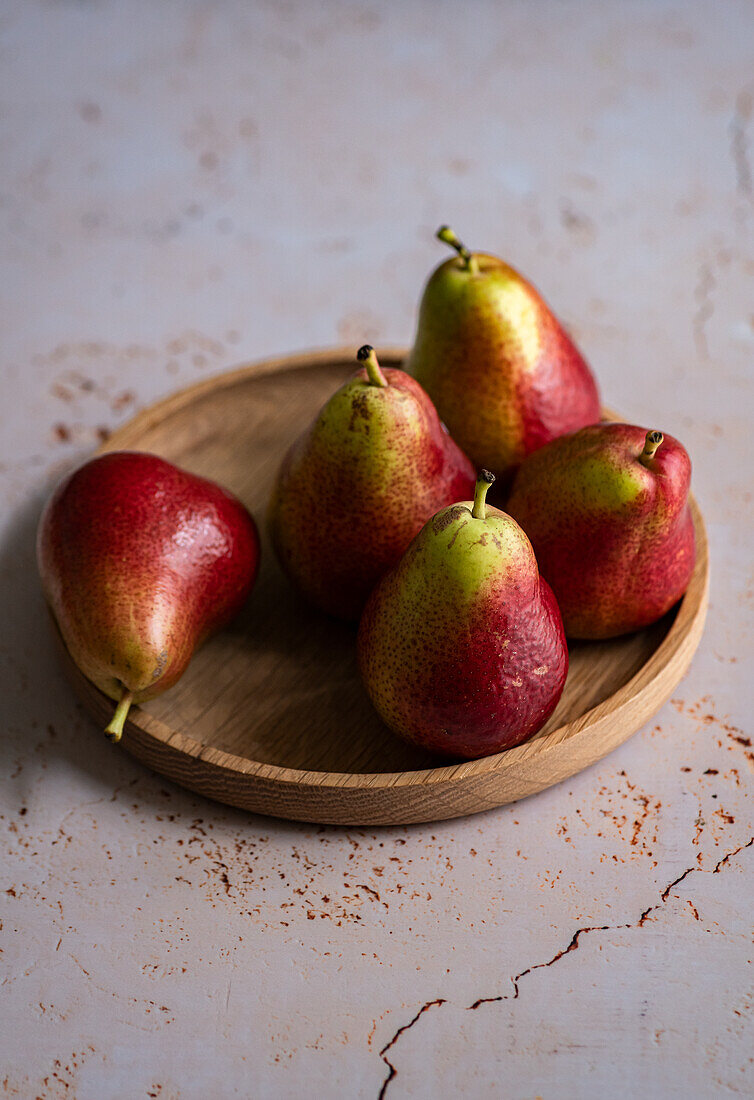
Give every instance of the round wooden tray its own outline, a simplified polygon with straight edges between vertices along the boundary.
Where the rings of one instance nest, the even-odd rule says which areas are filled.
[[[361,685],[355,661],[355,628],[331,620],[306,606],[281,574],[265,536],[265,508],[282,453],[335,389],[356,367],[352,348],[264,361],[195,385],[142,412],[112,436],[101,450],[138,449],[154,452],[201,475],[214,478],[238,494],[256,516],[263,538],[262,565],[256,588],[241,618],[197,652],[184,678],[166,694],[130,711],[122,745],[147,765],[188,788],[228,804],[271,815],[314,822],[358,825],[413,823],[465,815],[520,799],[569,777],[607,754],[643,725],[671,693],[687,669],[702,634],[708,594],[708,551],[702,515],[692,500],[698,555],[692,582],[681,603],[659,623],[637,634],[608,642],[572,644],[569,677],[557,710],[542,731],[527,743],[497,755],[465,763],[447,763],[399,740],[377,718]],[[114,705],[80,674],[68,657],[65,665],[79,697],[103,727]],[[380,353],[381,364],[399,367],[405,352]]]

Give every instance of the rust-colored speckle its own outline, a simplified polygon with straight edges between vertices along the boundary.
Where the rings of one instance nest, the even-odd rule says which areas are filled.
[[[50,389],[51,394],[55,397],[66,402],[71,402],[74,398],[73,392],[67,387],[59,383],[54,383]]]
[[[125,390],[115,396],[110,403],[111,411],[118,412],[135,401],[135,394],[130,390]]]

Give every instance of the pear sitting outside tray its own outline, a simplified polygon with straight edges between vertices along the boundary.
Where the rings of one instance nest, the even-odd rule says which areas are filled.
[[[425,522],[442,507],[474,492],[474,467],[443,428],[430,399],[415,380],[397,368],[381,370],[373,348],[364,345],[357,354],[364,367],[334,394],[284,457],[272,494],[268,516],[273,545],[284,571],[311,603],[338,618],[357,620],[370,591],[383,574],[396,563]]]
[[[600,404],[596,382],[582,356],[540,295],[517,271],[493,255],[470,252],[447,226],[436,235],[459,253],[439,266],[431,275],[421,301],[416,339],[405,368],[427,391],[454,439],[477,467],[487,467],[507,484],[515,469],[527,455],[554,438],[600,420]]]
[[[383,578],[370,597],[361,620],[358,638],[359,664],[365,687],[382,719],[398,734],[424,748],[447,755],[474,758],[499,752],[520,743],[538,731],[552,713],[562,693],[568,669],[568,655],[560,613],[551,590],[539,573],[531,543],[517,523],[506,514],[484,503],[493,475],[483,470],[476,486],[475,499],[443,509],[426,524],[396,567]]]
[[[507,507],[531,539],[542,574],[548,579],[559,602],[567,635],[572,638],[603,639],[634,631],[655,622],[681,598],[690,582],[695,562],[694,528],[688,502],[691,462],[683,446],[675,438],[627,424],[605,423],[586,428],[550,443],[527,459],[518,472]]]
[[[44,591],[69,654],[86,677],[118,704],[106,732],[112,741],[119,741],[129,707],[163,692],[181,678],[196,647],[238,613],[250,591],[257,572],[260,545],[254,521],[241,502],[217,484],[191,474],[149,453],[113,452],[91,460],[62,482],[48,503],[40,521],[37,544],[38,565]]]

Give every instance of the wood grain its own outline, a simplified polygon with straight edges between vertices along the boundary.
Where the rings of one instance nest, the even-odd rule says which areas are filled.
[[[524,745],[481,760],[450,764],[401,742],[379,721],[363,690],[355,667],[354,628],[328,619],[303,604],[280,573],[264,532],[264,512],[275,472],[284,451],[337,386],[356,368],[350,348],[267,360],[193,386],[144,411],[112,436],[102,450],[135,449],[152,451],[199,474],[215,478],[238,494],[256,516],[263,538],[262,570],[248,607],[231,628],[207,643],[196,655],[185,677],[168,693],[131,712],[123,741],[125,748],[161,774],[212,798],[257,812],[301,820],[347,824],[394,824],[443,819],[472,813],[525,797],[588,767],[634,733],[670,695],[688,667],[703,631],[708,589],[708,551],[702,516],[692,500],[699,555],[690,588],[676,609],[648,630],[610,642],[572,644],[568,682],[555,714],[540,733]],[[87,709],[104,725],[113,705],[81,675],[64,652],[68,674]],[[379,361],[386,366],[399,366],[405,352],[382,350]]]

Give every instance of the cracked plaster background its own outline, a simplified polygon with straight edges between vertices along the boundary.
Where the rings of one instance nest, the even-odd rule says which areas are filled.
[[[372,3],[102,3],[0,5],[0,235],[3,321],[0,545],[2,772],[0,1089],[11,1098],[367,1097],[717,1097],[754,1092],[752,1009],[751,619],[752,365],[754,358],[754,7],[744,3],[469,3]],[[708,629],[688,677],[653,722],[597,767],[520,805],[446,824],[377,831],[308,827],[252,817],[189,796],[107,745],[76,705],[56,665],[33,566],[33,537],[40,506],[55,482],[115,427],[156,397],[244,360],[315,345],[409,342],[421,283],[442,254],[431,234],[446,220],[472,245],[504,254],[536,282],[581,342],[609,403],[631,419],[678,434],[694,458],[694,487],[709,524],[713,574]]]

